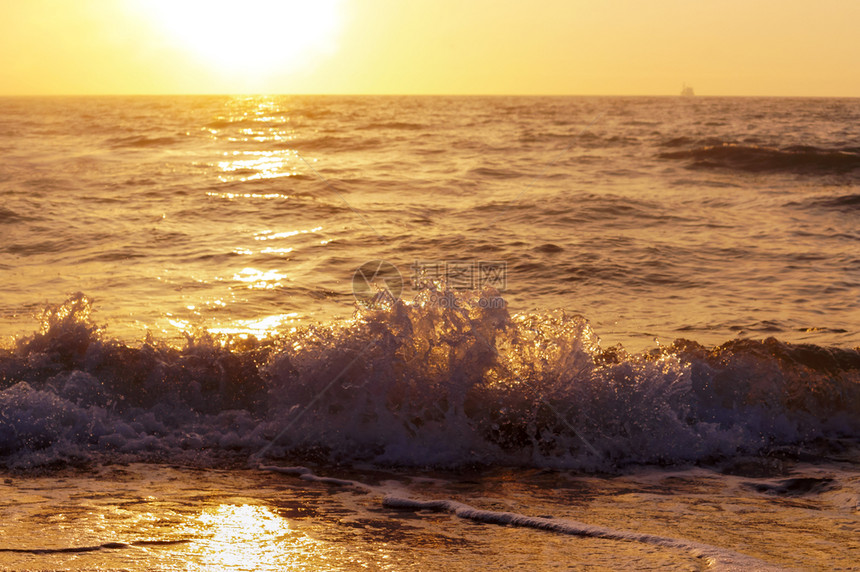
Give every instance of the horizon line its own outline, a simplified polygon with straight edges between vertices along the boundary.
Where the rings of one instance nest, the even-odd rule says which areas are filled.
[[[149,93],[113,93],[0,93],[0,98],[22,97],[26,98],[51,97],[286,97],[290,96],[305,97],[673,97],[691,100],[702,98],[792,98],[815,99],[859,99],[860,95],[758,95],[740,94],[720,95],[698,94],[691,96],[684,96],[680,94],[622,94],[600,93],[436,93],[344,93],[250,92]]]

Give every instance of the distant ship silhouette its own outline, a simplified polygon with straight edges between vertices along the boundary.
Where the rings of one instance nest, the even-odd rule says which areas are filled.
[[[681,96],[688,97],[695,96],[694,91],[692,87],[685,85],[687,84],[682,84]]]

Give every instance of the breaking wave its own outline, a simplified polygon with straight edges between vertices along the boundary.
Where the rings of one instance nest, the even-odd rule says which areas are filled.
[[[505,465],[610,470],[638,463],[707,462],[732,456],[767,453],[788,454],[813,446],[826,449],[860,434],[860,350],[788,344],[775,340],[735,340],[711,349],[687,340],[635,356],[618,347],[603,348],[585,318],[561,313],[510,315],[497,291],[441,291],[433,284],[410,301],[389,301],[377,309],[359,309],[352,320],[311,326],[264,341],[191,334],[182,348],[149,338],[137,347],[106,338],[90,318],[91,301],[81,293],[45,311],[42,329],[0,352],[0,465],[19,470],[95,462],[166,461],[205,465],[254,459],[304,459],[420,466]],[[436,304],[441,294],[457,303]]]

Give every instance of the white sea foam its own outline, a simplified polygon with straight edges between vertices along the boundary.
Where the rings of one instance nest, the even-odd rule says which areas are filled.
[[[518,513],[482,510],[466,504],[452,500],[417,500],[393,496],[388,496],[383,499],[383,506],[394,509],[422,511],[441,511],[450,512],[460,518],[488,524],[524,527],[567,535],[644,543],[660,547],[684,550],[705,561],[709,568],[727,571],[751,571],[784,570],[758,559],[735,552],[704,544],[680,539],[620,530],[587,524],[566,519],[555,519],[528,516]]]
[[[689,540],[622,530],[588,524],[572,520],[530,516],[519,513],[478,509],[468,504],[449,499],[420,500],[389,494],[384,487],[368,485],[359,481],[329,477],[318,476],[310,468],[302,466],[283,467],[274,465],[259,465],[259,470],[297,476],[302,480],[361,490],[383,496],[381,503],[386,508],[398,510],[448,512],[460,518],[493,525],[524,527],[564,535],[649,544],[656,547],[681,550],[703,560],[709,568],[724,571],[760,571],[783,570],[756,558],[733,551]]]
[[[435,291],[429,288],[410,302],[394,301],[386,308],[358,313],[354,320],[299,330],[272,342],[230,346],[210,337],[191,338],[182,349],[150,342],[135,348],[104,338],[89,319],[89,302],[81,295],[52,311],[42,332],[19,341],[17,348],[0,354],[0,450],[5,465],[23,468],[58,462],[173,459],[196,463],[293,456],[339,461],[410,465],[492,464],[610,470],[634,463],[677,463],[756,453],[786,446],[856,436],[860,401],[858,352],[767,342],[734,342],[712,350],[687,342],[645,355],[631,355],[618,348],[603,349],[585,318],[558,313],[509,316],[505,308],[479,305],[480,298],[499,295],[494,292],[448,292],[459,304],[443,308],[425,302]]]

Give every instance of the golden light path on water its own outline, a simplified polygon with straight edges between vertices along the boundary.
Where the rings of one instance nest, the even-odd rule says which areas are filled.
[[[248,289],[272,289],[282,286],[281,280],[287,278],[287,275],[274,270],[262,271],[254,268],[246,267],[232,277],[233,280],[246,283]]]
[[[295,331],[301,316],[296,312],[229,318],[225,317],[243,303],[252,292],[274,292],[284,289],[292,279],[281,263],[277,267],[274,259],[271,266],[263,267],[248,265],[237,269],[227,276],[212,276],[199,278],[201,286],[209,285],[216,288],[219,283],[227,284],[228,295],[192,300],[179,312],[166,312],[164,316],[171,328],[162,327],[161,332],[169,337],[179,333],[187,334],[204,332],[220,338],[223,344],[231,338],[265,340],[289,330]],[[209,169],[221,184],[242,183],[294,176],[303,173],[302,164],[296,149],[260,150],[243,149],[220,153],[220,160],[198,163]],[[251,121],[260,126],[240,129],[237,136],[228,135],[232,130],[216,127],[205,127],[211,140],[232,143],[267,143],[288,141],[294,138],[288,119],[272,114],[278,109],[273,101],[263,98],[237,114],[222,117],[217,119],[228,126],[237,121]],[[320,235],[323,227],[285,229],[271,228],[253,231],[252,242],[245,241],[233,249],[233,253],[242,257],[267,256],[282,260],[309,242],[282,244],[286,241],[307,235]],[[242,192],[213,190],[205,192],[208,198],[232,201],[268,203],[272,201],[286,201],[292,198],[288,192]],[[331,239],[324,238],[309,244],[327,245]],[[260,241],[266,245],[259,248],[255,247]]]
[[[262,339],[270,337],[277,332],[282,331],[285,325],[295,322],[299,313],[288,313],[284,314],[267,316],[263,318],[255,320],[239,320],[229,327],[217,327],[208,329],[209,332],[215,334],[235,335],[244,336],[253,335],[258,339]]]
[[[259,340],[271,338],[278,333],[284,331],[285,327],[298,321],[298,313],[285,313],[287,314],[270,315],[257,319],[235,320],[224,326],[206,327],[205,331],[211,334],[230,336],[237,336],[241,339],[248,339],[251,335]],[[196,328],[190,320],[168,318],[169,323],[178,330],[184,332],[191,332]]]
[[[226,283],[230,295],[198,300],[184,306],[192,315],[167,312],[165,318],[174,331],[161,327],[161,332],[169,336],[177,331],[185,334],[203,331],[215,336],[268,339],[299,321],[298,313],[292,312],[228,319],[222,318],[224,311],[231,311],[246,298],[240,291],[276,291],[285,287],[291,276],[282,268],[264,268],[248,265],[227,276],[214,276],[199,279],[202,284]],[[213,170],[219,183],[241,183],[294,176],[302,172],[298,151],[291,148],[271,151],[241,150],[223,152],[220,160],[200,164]],[[218,119],[227,123],[249,120],[259,124],[260,128],[246,128],[239,131],[240,137],[225,136],[224,129],[206,127],[212,140],[236,143],[283,142],[293,138],[287,121],[271,114],[277,108],[272,100],[264,99],[236,115]],[[299,245],[295,243],[284,245],[282,241],[306,235],[319,235],[323,229],[322,225],[311,228],[296,228],[284,230],[272,228],[255,231],[252,236],[254,243],[245,243],[234,248],[233,254],[244,256],[273,256],[281,259],[295,252]],[[261,192],[207,191],[206,197],[232,201],[290,201],[291,195],[284,192]],[[203,317],[206,310],[221,310],[220,316]],[[331,239],[324,238],[312,244],[327,245]],[[254,248],[253,244],[260,242],[268,243],[261,248]]]
[[[179,333],[185,336],[203,333],[219,337],[224,344],[231,338],[246,340],[253,337],[259,340],[270,339],[290,328],[294,330],[304,317],[295,312],[259,313],[258,301],[260,296],[271,296],[290,288],[297,278],[288,266],[292,257],[310,246],[325,246],[333,240],[324,234],[322,225],[308,228],[272,228],[238,230],[239,243],[232,249],[232,253],[248,260],[243,265],[224,269],[224,274],[211,274],[207,268],[195,277],[200,291],[198,295],[182,295],[183,306],[163,313],[158,330],[172,340]],[[295,199],[292,193],[282,188],[243,192],[235,189],[236,184],[266,181],[307,174],[307,163],[317,163],[316,157],[302,158],[296,149],[259,150],[259,143],[276,143],[282,146],[296,137],[290,116],[282,114],[278,103],[267,97],[236,98],[233,109],[202,129],[213,143],[245,146],[196,161],[195,165],[209,171],[217,187],[204,193],[211,200],[230,201],[263,208],[268,204],[281,203]],[[238,123],[252,125],[237,129]],[[221,191],[219,184],[228,188]]]
[[[297,323],[299,315],[295,312],[273,314],[249,318],[238,318],[230,320],[217,319],[218,324],[210,325],[212,318],[204,319],[202,310],[228,310],[242,299],[237,293],[243,290],[262,291],[274,291],[284,288],[290,279],[289,274],[281,268],[245,266],[228,276],[217,276],[198,279],[201,284],[227,283],[230,295],[195,301],[185,306],[193,315],[181,317],[169,311],[164,314],[173,331],[161,327],[161,332],[169,336],[177,331],[187,333],[204,331],[217,336],[236,336],[240,339],[256,338],[260,340],[268,339],[283,331],[286,326]],[[240,182],[293,176],[299,173],[296,163],[297,152],[292,150],[280,151],[237,151],[223,154],[230,159],[208,164],[217,170],[217,178],[221,183]],[[295,251],[299,244],[282,245],[282,241],[310,235],[321,235],[323,226],[283,230],[272,228],[255,231],[251,237],[254,242],[235,247],[233,253],[242,256],[273,256],[282,259]],[[245,193],[209,191],[205,194],[210,198],[234,201],[282,201],[290,199],[290,195],[282,192],[249,192]],[[273,120],[264,114],[268,101],[259,104],[254,120],[264,122]],[[310,244],[327,245],[331,239],[323,238]],[[279,138],[278,129],[264,139]],[[266,243],[263,248],[252,248],[253,243]],[[247,130],[249,135],[265,134],[254,130]],[[218,130],[211,130],[214,138],[218,138]]]
[[[180,533],[194,539],[189,548],[191,569],[210,570],[229,569],[233,570],[252,569],[270,569],[294,566],[305,566],[319,555],[320,543],[291,527],[289,522],[265,506],[222,504],[216,507],[206,508],[195,518],[186,521]],[[198,559],[206,564],[191,564]]]
[[[290,164],[294,163],[297,155],[297,151],[238,151],[231,153],[224,153],[224,157],[231,157],[217,163],[218,168],[225,174],[218,177],[221,182],[228,182],[234,180],[241,182],[264,179],[269,179],[293,176],[299,173],[297,166]],[[275,193],[266,195],[248,195],[248,197],[259,198],[282,198],[280,194]],[[253,139],[263,141],[270,141],[272,137],[260,136]],[[228,193],[229,198],[245,197],[245,194],[236,194]],[[210,196],[217,195],[226,196],[218,193],[206,193]]]
[[[296,230],[280,232],[276,232],[269,230],[259,232],[253,239],[261,241],[268,240],[273,240],[292,237],[301,234],[316,233],[322,230],[323,226],[318,226],[311,229],[303,230]]]

